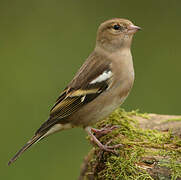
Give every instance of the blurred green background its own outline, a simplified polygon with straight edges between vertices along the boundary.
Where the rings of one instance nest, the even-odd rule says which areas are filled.
[[[46,139],[29,150],[14,164],[8,168],[7,162],[14,154],[33,134],[42,122],[46,120],[49,114],[49,110],[57,97],[61,91],[68,83],[94,47],[97,28],[102,21],[115,17],[122,17],[130,19],[137,25],[142,27],[143,31],[137,33],[134,39],[132,50],[136,75],[134,87],[129,97],[126,101],[123,106],[126,110],[139,109],[143,112],[151,112],[169,114],[181,114],[180,107],[180,95],[181,85],[180,81],[181,71],[181,49],[180,45],[181,39],[181,1],[177,0],[128,1],[114,0],[116,1],[96,0],[87,1],[79,0],[33,0],[29,1],[19,0],[12,1],[8,0],[0,0],[0,7],[0,80],[1,88],[0,93],[1,124],[0,169],[0,179],[7,180],[36,180],[34,179],[42,180],[72,180],[77,179],[81,163],[84,157],[89,150],[90,146],[85,138],[86,134],[82,129],[74,129],[62,132]]]

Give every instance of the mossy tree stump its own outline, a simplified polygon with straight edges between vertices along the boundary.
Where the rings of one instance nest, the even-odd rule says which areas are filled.
[[[109,124],[118,126],[119,127],[106,135],[99,138],[103,144],[109,143],[109,145],[122,144],[122,146],[117,149],[117,154],[114,154],[101,151],[98,147],[93,147],[92,149],[86,157],[82,165],[81,172],[79,180],[149,180],[157,179],[160,180],[181,180],[181,116],[175,116],[151,114],[141,114],[136,111],[126,112],[119,108],[106,119],[96,124],[96,128],[102,128]]]

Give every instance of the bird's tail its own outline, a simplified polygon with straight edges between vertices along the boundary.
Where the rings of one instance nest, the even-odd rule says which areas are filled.
[[[13,162],[17,160],[18,157],[30,147],[35,143],[39,141],[39,140],[43,138],[44,133],[42,134],[36,134],[22,147],[15,155],[8,163],[8,165],[12,164]]]

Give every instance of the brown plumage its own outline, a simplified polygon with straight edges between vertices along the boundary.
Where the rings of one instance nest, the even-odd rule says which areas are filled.
[[[73,79],[64,90],[57,100],[50,112],[50,118],[44,123],[41,126],[35,133],[32,139],[9,161],[9,165],[13,162],[26,150],[33,144],[43,138],[51,134],[61,130],[79,126],[84,128],[100,148],[106,151],[112,151],[111,148],[101,144],[97,138],[92,133],[91,125],[107,116],[125,100],[129,93],[132,87],[134,79],[134,71],[132,57],[130,50],[133,34],[140,29],[138,26],[134,26],[131,21],[124,19],[116,18],[103,22],[98,29],[95,49],[93,51],[79,70]]]

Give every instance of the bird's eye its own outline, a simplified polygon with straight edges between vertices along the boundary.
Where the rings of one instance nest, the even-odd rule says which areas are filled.
[[[113,29],[116,30],[121,30],[123,28],[119,25],[117,24],[113,26]]]

